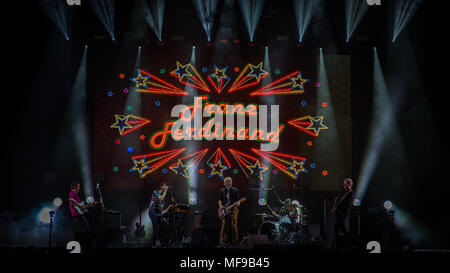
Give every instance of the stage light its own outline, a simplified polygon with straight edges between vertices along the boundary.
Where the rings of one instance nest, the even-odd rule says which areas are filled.
[[[54,214],[54,211],[47,207],[44,207],[40,212],[38,216],[40,222],[42,223],[49,224],[50,222],[50,212],[53,212]]]
[[[361,201],[359,199],[355,198],[353,201],[353,205],[356,207],[359,207],[361,205]]]
[[[89,1],[91,7],[109,34],[113,42],[115,40],[114,29],[114,0],[98,0],[96,1]]]
[[[267,204],[267,200],[265,198],[261,198],[258,200],[258,204],[261,206],[265,206]]]
[[[82,58],[73,84],[71,97],[66,115],[69,124],[71,124],[71,131],[72,139],[74,140],[76,149],[76,157],[79,164],[82,181],[82,185],[85,195],[91,195],[93,189],[92,182],[90,150],[89,135],[88,131],[87,105],[86,83],[87,77],[87,47],[85,45]]]
[[[189,198],[189,204],[192,205],[196,205],[197,203],[197,196],[196,192],[191,192]]]
[[[390,210],[391,209],[393,205],[391,201],[388,200],[384,202],[383,205],[386,210]]]
[[[53,202],[54,206],[58,207],[61,206],[62,202],[62,199],[58,197],[59,198],[55,198]]]
[[[94,201],[94,197],[90,196],[86,198],[86,203],[88,204],[92,204]]]
[[[369,6],[366,1],[367,0],[346,0],[345,3],[346,28],[346,42],[348,43],[353,33],[366,13],[369,7]]]
[[[423,0],[399,0],[395,2],[395,15],[394,24],[393,37],[392,42],[394,43],[398,36],[413,16],[418,9]]]
[[[69,40],[68,31],[67,33],[66,12],[67,5],[63,2],[65,1],[53,0],[40,0],[42,1],[38,1],[43,9],[59,30],[65,38],[67,40]]]
[[[294,10],[295,13],[299,37],[298,38],[300,43],[304,42],[303,41],[303,38],[307,28],[309,25],[312,17],[319,3],[319,1],[313,0],[293,0]]]
[[[392,136],[399,136],[399,130],[396,123],[395,110],[396,102],[391,100],[377,52],[377,50],[374,46],[373,50],[374,54],[373,75],[373,101],[371,126],[365,152],[362,161],[359,174],[359,179],[356,190],[356,194],[361,200],[363,199],[379,161],[380,156],[382,152],[387,139]],[[398,151],[397,153],[401,156],[403,155],[402,144],[401,141],[397,147]]]
[[[264,6],[265,0],[239,0],[239,4],[242,15],[244,19],[247,30],[249,35],[249,39],[252,44],[254,40],[254,34],[261,15]],[[250,45],[248,46],[252,46],[254,45]]]
[[[208,43],[210,40],[211,42],[211,38],[212,32],[214,19],[215,17],[215,13],[218,5],[218,1],[216,0],[192,0],[200,20],[202,26],[206,34]]]
[[[144,13],[144,17],[148,25],[153,31],[157,37],[160,43],[162,40],[162,33],[164,18],[165,4],[166,0],[150,0],[149,2],[150,6],[146,5],[146,1],[143,1],[144,6],[142,9]]]

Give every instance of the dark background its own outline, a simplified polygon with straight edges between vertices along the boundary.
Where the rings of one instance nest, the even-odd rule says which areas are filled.
[[[297,29],[290,1],[267,1],[255,34],[255,47],[247,47],[248,36],[237,4],[231,37],[240,39],[241,56],[253,56],[254,51],[262,52],[266,44],[272,49],[271,58],[290,50],[300,55],[316,55],[321,46],[326,54],[351,55],[352,169],[352,177],[357,182],[370,127],[373,83],[372,76],[372,48],[376,45],[385,77],[390,91],[397,90],[392,96],[400,95],[401,103],[396,117],[408,161],[397,164],[395,140],[388,140],[362,205],[362,210],[368,212],[370,208],[381,208],[383,202],[388,199],[414,216],[415,220],[427,228],[427,239],[419,242],[418,247],[433,248],[448,248],[448,233],[446,177],[448,141],[443,134],[446,115],[446,83],[443,79],[441,61],[445,53],[440,48],[440,6],[438,1],[425,1],[401,34],[395,44],[391,43],[393,14],[391,1],[384,1],[380,7],[370,8],[353,35],[350,44],[345,43],[344,1],[326,1],[325,10],[319,18],[314,18],[307,32],[302,46],[296,45]],[[167,2],[163,32],[164,46],[157,48],[155,34],[148,28],[143,38],[123,40],[130,17],[131,1],[116,2],[115,25],[116,43],[111,42],[107,33],[88,5],[71,8],[67,14],[70,41],[66,41],[36,2],[18,3],[3,10],[12,16],[4,16],[3,43],[4,76],[2,117],[9,122],[2,128],[4,139],[2,196],[1,200],[2,224],[1,237],[3,244],[29,244],[25,235],[17,237],[17,230],[28,231],[33,223],[30,219],[42,205],[57,196],[66,197],[71,180],[80,176],[72,140],[63,118],[69,102],[72,86],[85,44],[89,44],[90,48],[101,48],[106,55],[121,46],[133,49],[142,44],[146,50],[164,50],[168,47],[177,47],[177,43],[196,45],[200,49],[207,42],[191,1],[174,1]],[[96,79],[91,76],[100,64],[105,74],[115,75],[113,67],[88,60],[88,110],[92,134],[94,126],[94,89]],[[124,199],[136,198],[145,201],[149,192],[111,192],[104,198],[120,208],[119,195]],[[316,201],[332,193],[325,193],[301,193]],[[178,56],[189,56],[191,47],[187,46],[177,52]],[[276,35],[289,35],[289,42],[276,41]],[[183,35],[184,41],[170,41],[170,35]],[[181,24],[176,20],[184,17],[189,18]],[[366,220],[366,231],[370,230],[370,221]],[[221,15],[221,4],[216,14]]]

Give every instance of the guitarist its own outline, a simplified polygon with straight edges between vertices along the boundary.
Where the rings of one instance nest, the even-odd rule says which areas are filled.
[[[149,206],[149,210],[148,214],[153,226],[152,239],[152,246],[160,247],[160,231],[161,223],[163,219],[163,214],[167,213],[170,208],[172,208],[172,204],[167,208],[163,210],[163,203],[165,199],[167,194],[168,187],[165,183],[160,186],[160,188],[153,191],[151,199]]]
[[[349,243],[350,236],[349,231],[347,228],[347,223],[349,218],[351,205],[352,205],[354,194],[352,190],[353,182],[351,178],[346,178],[343,183],[343,191],[335,198],[333,207],[332,211],[335,215],[336,220],[334,230],[334,241],[333,245],[337,248],[337,239],[340,231],[344,234],[344,243],[345,250],[348,250],[350,241]]]
[[[240,204],[240,194],[237,188],[232,186],[232,178],[227,176],[224,180],[224,186],[225,187],[221,188],[218,202],[219,209],[231,210],[227,214],[222,220],[222,222],[219,241],[221,246],[225,246],[227,243],[236,246],[238,242],[238,208]],[[235,204],[231,209],[227,208],[227,207],[232,205]]]
[[[78,194],[80,190],[80,183],[76,181],[71,183],[71,190],[69,194],[69,198],[70,210],[72,218],[74,223],[75,231],[75,236],[77,241],[80,241],[80,236],[86,233],[89,229],[89,225],[87,220],[83,213],[85,211],[85,207],[82,202]]]

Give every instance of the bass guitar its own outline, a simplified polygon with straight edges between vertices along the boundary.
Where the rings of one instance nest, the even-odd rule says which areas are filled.
[[[223,208],[219,208],[218,211],[218,215],[220,219],[222,219],[226,217],[231,211],[232,208],[236,206],[237,206],[238,203],[242,203],[242,202],[246,201],[246,197],[242,198],[238,201],[237,201],[230,205]]]

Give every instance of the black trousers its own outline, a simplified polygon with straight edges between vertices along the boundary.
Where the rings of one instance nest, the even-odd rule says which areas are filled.
[[[347,227],[347,224],[349,220],[349,214],[347,213],[343,213],[345,214],[340,214],[336,215],[336,220],[334,230],[334,246],[335,246],[337,250],[349,250],[350,244],[350,233]],[[340,233],[344,234],[343,235],[343,240],[339,240],[340,236]]]
[[[85,216],[81,214],[74,216],[73,217],[74,229],[75,233],[81,233],[88,232],[89,230],[89,224]]]

